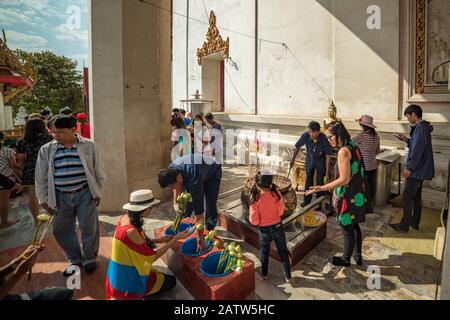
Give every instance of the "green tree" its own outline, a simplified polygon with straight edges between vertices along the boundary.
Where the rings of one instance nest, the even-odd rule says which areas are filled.
[[[20,50],[14,52],[22,58],[26,56],[31,58],[37,72],[38,78],[33,89],[20,97],[13,101],[13,111],[15,115],[20,107],[24,106],[29,114],[38,112],[48,106],[54,114],[58,113],[60,109],[66,106],[71,107],[74,113],[83,111],[83,102],[82,95],[83,89],[82,85],[83,77],[82,72],[76,69],[77,62],[66,57],[57,55],[49,51],[32,53]]]

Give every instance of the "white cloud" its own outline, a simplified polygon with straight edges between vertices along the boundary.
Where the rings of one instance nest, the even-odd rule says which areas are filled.
[[[8,31],[7,36],[8,46],[13,49],[20,49],[30,51],[34,51],[49,50],[45,47],[49,44],[48,40],[40,36],[22,33],[14,31]]]
[[[30,18],[25,14],[12,9],[0,8],[0,20],[3,26],[4,25],[10,25],[18,23],[27,23],[31,24],[32,22]]]
[[[69,41],[79,43],[84,47],[87,47],[88,38],[88,34],[87,30],[77,30],[70,27],[64,24],[58,26],[55,30],[56,32],[56,36],[55,36],[58,40],[65,41]]]

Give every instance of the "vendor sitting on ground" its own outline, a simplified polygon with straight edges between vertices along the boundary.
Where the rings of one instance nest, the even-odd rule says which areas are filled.
[[[154,199],[152,190],[142,190],[131,193],[130,202],[122,207],[129,212],[120,218],[117,225],[112,244],[111,260],[110,261],[106,281],[106,298],[113,300],[134,300],[143,299],[156,293],[160,293],[169,291],[176,286],[176,277],[157,272],[153,268],[153,263],[163,256],[179,239],[183,239],[188,237],[188,231],[183,232],[174,237],[167,237],[155,240],[150,240],[143,231],[144,216],[150,213],[152,207],[161,201]],[[155,243],[166,243],[163,247],[156,251]]]

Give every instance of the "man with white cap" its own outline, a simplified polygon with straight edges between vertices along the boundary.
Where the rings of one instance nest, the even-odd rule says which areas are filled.
[[[176,284],[176,277],[161,273],[154,270],[153,264],[161,257],[175,244],[177,240],[187,238],[189,234],[188,231],[180,233],[174,237],[166,237],[161,239],[151,240],[147,237],[143,230],[144,221],[143,217],[151,212],[151,208],[161,202],[155,199],[151,190],[140,190],[130,194],[130,202],[124,205],[122,209],[127,210],[127,214],[123,215],[118,222],[112,243],[111,257],[107,274],[106,285],[106,298],[117,300],[129,300],[144,299],[156,293],[160,293],[170,291]],[[156,250],[156,243],[167,243],[161,248]]]

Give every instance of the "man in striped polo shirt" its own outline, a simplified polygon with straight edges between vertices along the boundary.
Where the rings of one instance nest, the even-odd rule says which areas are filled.
[[[51,127],[55,140],[43,146],[39,153],[36,168],[36,192],[39,202],[50,214],[55,215],[53,223],[53,233],[59,245],[65,252],[69,261],[69,266],[63,275],[67,277],[75,273],[74,265],[79,267],[83,266],[86,273],[92,273],[96,268],[96,259],[99,248],[98,207],[104,185],[106,181],[96,145],[93,141],[83,138],[76,133],[76,119],[70,116],[60,115],[53,119]],[[78,240],[76,230],[76,223],[77,219],[81,231],[82,251]]]

